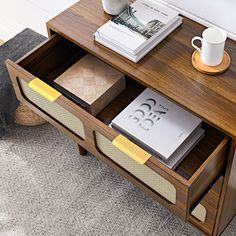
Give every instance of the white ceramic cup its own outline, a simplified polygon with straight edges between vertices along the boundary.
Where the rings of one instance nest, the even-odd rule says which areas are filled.
[[[225,42],[227,38],[227,36],[226,32],[218,28],[214,27],[210,27],[210,28],[205,29],[202,34],[202,38],[197,36],[193,37],[192,42],[191,42],[193,47],[199,51],[201,56],[201,61],[205,64],[209,66],[215,66],[219,65],[222,61],[224,53]],[[201,49],[194,44],[195,39],[201,41],[202,46]]]
[[[103,7],[104,11],[111,15],[117,15],[122,12],[125,8],[126,7],[128,6],[128,0],[102,0]]]

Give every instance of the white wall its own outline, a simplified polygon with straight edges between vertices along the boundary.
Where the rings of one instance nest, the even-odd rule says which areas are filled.
[[[46,36],[47,36],[46,26],[46,22],[79,0],[0,0],[0,38],[5,41],[9,39],[21,31],[25,28],[30,28]]]
[[[228,32],[228,36],[235,40],[236,40],[236,0],[155,0],[157,1],[161,1],[177,8],[182,14],[187,16],[207,26],[214,25],[224,29]]]

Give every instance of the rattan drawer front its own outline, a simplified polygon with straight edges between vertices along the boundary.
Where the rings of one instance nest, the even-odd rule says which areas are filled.
[[[28,86],[28,83],[23,80],[19,78],[19,82],[21,87],[22,92],[26,98],[34,104],[41,108],[44,111],[58,121],[64,125],[69,129],[75,133],[80,137],[84,139],[85,139],[85,135],[84,128],[83,124],[80,119],[56,103],[55,102],[51,102],[40,95]]]
[[[108,139],[99,133],[95,132],[96,139],[96,143],[99,150],[111,159],[128,171],[143,182],[154,190],[159,194],[170,202],[174,204],[176,203],[176,189],[173,184],[172,184],[167,180],[146,166],[145,165],[141,165],[139,164],[112,145],[112,142]]]
[[[221,189],[223,181],[223,176],[221,176],[216,182],[213,186],[208,192],[202,199],[196,207],[192,210],[190,215],[189,217],[189,221],[200,228],[202,230],[209,235],[213,234],[212,233],[217,214],[217,212],[220,196]]]

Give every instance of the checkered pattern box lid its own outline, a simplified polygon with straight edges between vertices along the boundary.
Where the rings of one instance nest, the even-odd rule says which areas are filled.
[[[109,90],[120,83],[116,83],[123,79],[124,81],[124,74],[123,74],[109,65],[89,54],[87,54],[57,78],[54,81],[55,86],[57,87],[59,86],[66,90],[74,96],[78,97],[80,99],[90,106],[94,103],[100,98]],[[114,98],[114,94],[109,94],[110,97]],[[124,83],[122,83],[122,91],[124,88]]]

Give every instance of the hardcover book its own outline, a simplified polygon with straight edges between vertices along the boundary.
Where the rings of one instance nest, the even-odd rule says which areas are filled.
[[[132,140],[140,144],[144,149],[149,150],[156,155],[164,160],[172,158],[175,154],[182,153],[179,158],[190,149],[193,144],[202,136],[202,132],[198,131],[202,121],[197,117],[167,99],[151,89],[147,88],[117,116],[111,121],[111,126],[125,134]],[[186,149],[184,152],[180,150],[181,147]],[[193,141],[189,141],[190,137]],[[198,135],[195,135],[197,131]]]
[[[109,65],[105,63],[93,56],[88,54],[81,59],[62,74],[54,80],[54,87],[64,94],[77,103],[92,114],[95,115],[98,113],[109,103],[124,90],[125,86],[125,79],[124,74],[115,69]]]
[[[131,53],[125,50],[120,46],[119,46],[103,37],[97,32],[94,34],[95,38],[96,41],[109,48],[123,56],[136,63],[141,59],[157,45],[163,40],[179,26],[182,22],[182,18],[180,18],[170,26],[163,31],[161,35],[158,36],[160,37],[155,38],[155,40],[150,41],[148,45],[141,50],[136,54]]]
[[[98,35],[103,38],[105,38],[114,44],[122,48],[128,52],[132,54],[136,54],[146,47],[147,45],[159,36],[168,28],[174,23],[182,17],[178,17],[178,12],[167,7],[159,3],[149,0],[137,0],[116,17],[106,23],[97,30]]]

